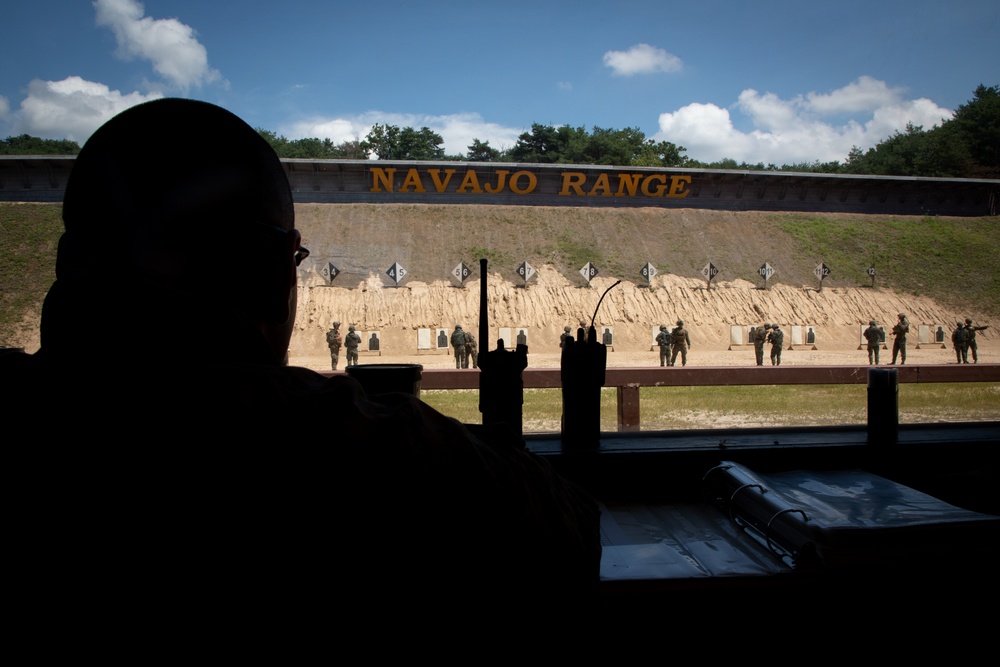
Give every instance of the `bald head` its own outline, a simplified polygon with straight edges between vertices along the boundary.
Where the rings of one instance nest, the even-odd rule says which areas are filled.
[[[250,236],[249,225],[262,224],[288,230],[295,228],[291,192],[280,161],[265,140],[246,123],[228,111],[208,103],[181,99],[162,99],[135,106],[114,117],[94,133],[78,155],[66,187],[63,214],[68,239],[60,246],[58,278],[99,274],[110,259],[119,267],[124,260],[150,270],[170,259],[190,264],[187,255],[207,253],[205,244],[229,244],[234,237]]]
[[[83,300],[100,300],[120,316],[134,316],[139,308],[161,313],[165,322],[198,320],[203,333],[224,317],[251,325],[264,335],[277,357],[285,355],[295,310],[296,256],[301,256],[290,187],[279,159],[263,137],[235,115],[209,103],[180,99],[162,99],[132,107],[111,119],[91,136],[76,159],[66,187],[63,209],[65,232],[59,243],[56,272],[57,280],[47,297],[42,324],[43,346],[58,347],[69,329],[99,317],[95,306]],[[216,305],[207,309],[227,265],[241,270]],[[143,305],[136,291],[154,289],[159,301]],[[190,327],[174,339],[197,340]],[[201,306],[201,318],[192,313]]]

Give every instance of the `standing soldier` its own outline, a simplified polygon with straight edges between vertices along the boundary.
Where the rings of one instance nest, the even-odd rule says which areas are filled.
[[[869,365],[879,365],[880,347],[880,342],[881,334],[876,324],[875,320],[870,320],[868,328],[862,333],[867,342],[867,349],[869,361]]]
[[[670,363],[670,366],[674,366],[679,351],[681,353],[682,361],[682,366],[686,366],[687,349],[691,346],[691,341],[688,332],[683,327],[683,322],[678,319],[677,325],[671,333],[671,339],[673,350]]]
[[[909,332],[909,323],[904,313],[898,313],[898,322],[893,326],[892,331],[895,338],[893,346],[892,363],[894,366],[897,362],[897,354],[900,358],[901,364],[905,364],[906,356],[906,336]]]
[[[755,353],[756,366],[763,366],[764,352],[764,348],[771,325],[770,323],[766,323],[761,327],[755,328],[753,334],[753,341]]]
[[[783,343],[783,334],[778,324],[773,324],[770,332],[767,337],[767,341],[771,343],[770,359],[773,366],[780,366]]]
[[[655,340],[659,348],[660,362],[660,366],[670,365],[670,356],[671,336],[665,325],[661,325]]]
[[[332,369],[337,371],[340,350],[342,346],[342,338],[339,331],[340,321],[334,321],[331,329],[326,334],[326,338],[331,356]]]
[[[958,322],[957,326],[952,335],[953,346],[956,352],[957,364],[968,363],[968,359],[967,355],[968,349],[968,330],[963,322]]]
[[[571,332],[571,327],[568,325],[566,325],[563,332],[560,336],[560,342],[559,347],[563,348],[565,343],[567,339],[573,339],[573,336]]]
[[[965,346],[966,352],[966,360],[967,360],[970,349],[972,353],[973,363],[978,363],[978,353],[976,339],[976,332],[984,330],[988,328],[988,325],[980,326],[973,326],[971,318],[965,318],[966,340]]]
[[[456,324],[450,339],[454,352],[455,357],[456,369],[467,368],[468,364],[466,349],[466,336],[460,324]]]
[[[463,368],[468,368],[468,363],[471,359],[472,368],[478,368],[478,356],[477,343],[474,336],[471,332],[465,332],[466,362]]]
[[[349,325],[349,332],[344,341],[347,351],[347,366],[358,366],[358,350],[359,346],[362,341],[361,337],[355,332],[355,325]]]

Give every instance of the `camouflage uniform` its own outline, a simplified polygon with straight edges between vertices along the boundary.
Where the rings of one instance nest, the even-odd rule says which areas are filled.
[[[767,337],[767,341],[771,343],[770,358],[772,365],[780,366],[783,343],[783,333],[780,329],[778,324],[774,324],[771,331]]]
[[[339,353],[342,346],[342,339],[339,331],[340,321],[334,321],[332,329],[327,332],[326,337],[331,356],[331,364],[333,370],[337,370],[339,359]]]
[[[906,356],[906,336],[909,331],[909,323],[904,313],[899,313],[898,318],[898,322],[893,326],[892,331],[895,338],[893,346],[892,363],[894,366],[897,361],[897,356],[899,356],[901,364],[905,364]]]
[[[978,363],[978,352],[976,338],[976,332],[984,330],[989,327],[985,326],[973,326],[971,318],[965,318],[966,342],[965,346],[966,350],[966,359],[970,350],[972,353],[973,363]]]
[[[688,333],[683,327],[683,322],[678,319],[677,326],[671,331],[671,340],[673,350],[669,366],[674,366],[679,352],[682,358],[682,366],[686,366],[687,349],[692,344]]]
[[[559,347],[563,348],[565,343],[567,339],[573,339],[573,336],[571,332],[571,327],[568,325],[564,326],[564,332],[560,336],[560,342]]]
[[[661,325],[660,330],[656,337],[656,342],[659,347],[660,366],[670,365],[670,356],[671,336],[665,325]]]
[[[450,339],[451,344],[453,348],[455,357],[456,369],[467,368],[468,364],[466,349],[466,335],[462,329],[462,325],[456,325]]]
[[[967,353],[969,348],[968,343],[968,330],[962,322],[959,322],[952,335],[953,346],[956,352],[957,364],[968,363]]]
[[[478,354],[477,343],[473,335],[468,332],[464,332],[467,359],[464,368],[468,368],[469,361],[471,361],[472,368],[478,368]]]
[[[362,341],[361,337],[356,333],[354,325],[350,325],[349,328],[349,332],[344,341],[347,351],[347,366],[358,366],[358,349]]]
[[[865,330],[863,334],[867,342],[867,348],[869,364],[878,365],[880,360],[880,347],[881,333],[874,320],[870,320],[870,326]]]
[[[766,323],[761,327],[755,328],[753,334],[753,341],[755,352],[756,366],[763,366],[764,352],[764,348],[767,338],[768,333],[771,327],[770,323]]]

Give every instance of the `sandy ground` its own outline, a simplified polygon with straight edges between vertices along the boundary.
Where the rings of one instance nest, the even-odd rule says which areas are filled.
[[[807,346],[782,351],[782,365],[795,366],[824,365],[867,365],[867,352],[863,349],[814,350]],[[748,346],[729,350],[692,348],[688,353],[688,366],[750,366],[755,363],[753,347]],[[409,355],[396,355],[362,352],[359,356],[360,363],[418,363],[427,368],[454,368],[454,359],[449,355],[431,352]],[[955,354],[951,348],[942,349],[939,345],[922,345],[919,350],[912,344],[907,347],[907,364],[955,364]],[[608,351],[608,367],[630,367],[659,366],[658,351],[619,350]],[[559,368],[559,353],[531,353],[529,348],[528,368]],[[289,363],[317,370],[328,370],[330,366],[329,355],[319,356],[292,356]],[[1000,347],[992,340],[979,342],[979,363],[1000,363]],[[883,365],[891,361],[891,347],[881,351]],[[765,363],[769,363],[769,348],[765,348]],[[340,369],[344,367],[345,356],[341,354]]]

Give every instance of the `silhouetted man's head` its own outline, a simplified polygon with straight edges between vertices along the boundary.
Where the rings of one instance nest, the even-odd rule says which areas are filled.
[[[261,332],[280,359],[287,347],[295,311],[296,260],[300,255],[290,188],[280,161],[265,140],[247,124],[228,111],[208,103],[179,99],[162,99],[135,106],[108,121],[84,144],[66,186],[63,214],[66,231],[59,243],[56,280],[43,317],[43,348],[65,342],[58,330],[81,325],[80,298],[100,293],[105,300],[119,298],[122,315],[138,305],[128,301],[136,284],[158,295],[182,295],[173,300],[189,302],[193,318],[201,317],[213,300],[215,311],[248,323]],[[178,303],[164,304],[163,326],[172,326],[185,313],[169,312]],[[194,334],[200,323],[188,323]]]

